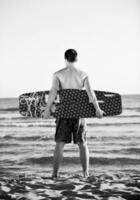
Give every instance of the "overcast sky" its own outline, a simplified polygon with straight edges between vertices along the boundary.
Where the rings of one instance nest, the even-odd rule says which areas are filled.
[[[140,0],[0,0],[0,87],[0,97],[17,97],[22,93],[43,90],[49,90],[51,85],[52,74],[56,71],[65,66],[63,56],[66,49],[71,48],[75,48],[78,52],[78,59],[77,66],[89,74],[91,85],[94,90],[102,90],[116,92],[123,94],[131,94],[140,93]]]

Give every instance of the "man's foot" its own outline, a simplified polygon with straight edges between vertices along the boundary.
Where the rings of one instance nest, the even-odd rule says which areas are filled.
[[[83,175],[84,178],[88,178],[89,177],[89,173],[88,172],[84,172]]]
[[[55,180],[59,177],[58,176],[57,174],[53,174],[51,178],[54,180]]]

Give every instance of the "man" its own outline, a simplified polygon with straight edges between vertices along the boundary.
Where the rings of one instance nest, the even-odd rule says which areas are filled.
[[[80,89],[85,88],[87,92],[89,98],[89,102],[93,104],[96,110],[96,115],[99,119],[103,116],[103,112],[99,107],[95,94],[92,90],[89,81],[87,74],[81,70],[75,67],[75,64],[77,60],[77,54],[76,50],[72,49],[68,49],[65,53],[64,55],[65,61],[65,67],[54,73],[53,77],[53,81],[52,85],[48,99],[47,105],[45,110],[44,115],[45,118],[49,118],[50,114],[50,110],[53,102],[57,94],[57,91],[61,89]],[[62,160],[63,152],[64,145],[67,143],[71,143],[73,137],[73,140],[74,143],[79,145],[80,157],[83,170],[83,176],[87,178],[89,174],[88,170],[89,164],[89,154],[87,145],[86,140],[85,119],[77,119],[73,118],[75,119],[57,119],[56,122],[56,130],[55,137],[56,145],[54,153],[54,161],[52,178],[56,178],[57,176],[61,160]]]

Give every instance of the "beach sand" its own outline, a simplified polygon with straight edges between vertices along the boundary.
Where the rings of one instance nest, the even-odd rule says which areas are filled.
[[[57,179],[53,180],[51,178],[51,173],[46,176],[42,176],[41,174],[17,174],[13,175],[3,174],[0,180],[0,200],[44,200],[49,200],[53,199],[60,200],[97,199],[98,200],[140,200],[140,175],[137,171],[129,172],[130,171],[124,172],[119,172],[115,173],[110,171],[106,172],[100,172],[92,174],[86,179],[82,178],[81,174],[74,174],[60,173],[60,175]]]

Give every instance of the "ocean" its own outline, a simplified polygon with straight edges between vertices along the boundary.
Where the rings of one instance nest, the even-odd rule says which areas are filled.
[[[50,174],[52,170],[53,158],[53,153],[55,145],[54,139],[55,129],[55,119],[51,120],[30,118],[26,118],[20,115],[18,111],[18,98],[1,98],[0,101],[0,171],[1,175],[6,174],[12,174],[23,173],[32,174],[37,173],[46,174]],[[100,171],[109,170],[140,170],[140,95],[122,95],[123,111],[121,115],[110,117],[105,117],[101,119],[94,118],[86,119],[87,125],[87,143],[89,148],[90,158],[90,171],[102,170]],[[78,145],[70,144],[66,144],[64,150],[64,157],[60,169],[63,172],[71,172],[77,173],[82,170],[80,163]]]

